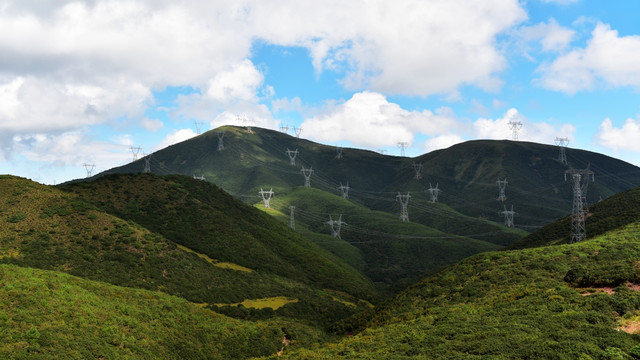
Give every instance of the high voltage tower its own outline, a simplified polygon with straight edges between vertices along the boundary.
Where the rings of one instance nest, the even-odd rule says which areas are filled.
[[[510,130],[511,128],[512,134],[512,140],[514,141],[518,141],[518,132],[522,127],[522,123],[519,121],[511,121],[511,119],[508,123]]]
[[[438,195],[441,190],[439,189],[438,188],[438,183],[437,183],[435,188],[433,188],[431,184],[430,182],[430,187],[428,190],[430,197],[430,202],[433,203],[439,202],[438,201]]]
[[[266,208],[270,208],[270,201],[274,193],[272,190],[272,187],[269,191],[265,191],[261,188],[260,192],[259,190],[259,196],[260,194],[264,203],[264,207]]]
[[[399,148],[400,146],[401,152],[401,156],[405,157],[405,149],[408,145],[408,142],[397,142]]]
[[[219,131],[218,133],[217,131],[217,135],[219,142],[218,140],[218,145],[217,150],[219,151],[224,149],[223,139],[224,139],[225,132],[223,131]]]
[[[346,225],[346,223],[342,221],[342,216],[341,213],[338,220],[333,220],[331,216],[332,215],[329,215],[330,219],[326,222],[330,227],[332,232],[332,236],[336,238],[341,238],[340,233],[341,227],[342,225]]]
[[[396,196],[397,202],[398,200],[401,204],[401,212],[400,219],[404,222],[409,222],[408,211],[407,209],[409,201],[411,197],[409,193],[409,191],[405,196],[400,193]]]
[[[337,151],[336,159],[341,159],[343,156],[343,148],[341,147],[336,147],[336,153]]]
[[[151,155],[149,155],[144,158],[145,162],[143,170],[144,173],[150,173],[151,171],[150,161],[151,159]]]
[[[195,121],[194,119],[194,125],[196,129],[196,132],[198,135],[201,134],[201,130],[202,128],[203,122]]]
[[[559,156],[558,160],[562,163],[566,165],[567,164],[566,153],[565,148],[568,146],[569,140],[566,136],[565,138],[556,137],[555,140],[556,145],[559,147]]]
[[[205,180],[205,176],[204,175],[198,176],[197,177],[194,173],[193,175],[193,179],[202,180],[204,181]]]
[[[95,164],[94,163],[88,164],[89,163],[84,163],[83,165],[86,171],[86,176],[87,178],[91,177],[92,173],[95,168]]]
[[[238,121],[245,127],[247,132],[253,134],[252,126],[252,122],[245,116],[241,116],[243,117],[237,117],[237,121]]]
[[[138,158],[138,154],[140,153],[141,149],[141,147],[136,147],[130,146],[130,151],[132,152],[133,156],[133,161],[136,161]]]
[[[280,127],[280,131],[286,134],[287,132],[288,134],[289,127],[286,125],[281,125]]]
[[[310,187],[310,178],[313,172],[313,170],[311,166],[309,169],[304,168],[304,165],[301,170],[302,173],[305,179],[305,187]]]
[[[509,227],[513,227],[514,225],[514,217],[515,213],[513,210],[513,205],[511,205],[511,210],[507,210],[506,206],[504,205],[503,204],[504,209],[501,213],[504,217],[505,218],[504,222],[504,226]]]
[[[582,241],[586,239],[586,234],[585,219],[588,212],[586,201],[586,192],[589,180],[590,177],[593,182],[594,180],[594,174],[587,165],[587,169],[570,169],[565,171],[565,182],[566,180],[566,175],[570,173],[572,181],[573,197],[572,215],[571,238],[570,243]]]
[[[294,218],[295,206],[291,205],[289,206],[290,210],[290,228],[294,230],[295,230],[295,222]]]
[[[500,201],[504,202],[507,198],[506,199],[505,191],[507,183],[507,179],[506,178],[503,180],[498,179],[497,182],[496,182],[499,188],[499,195],[497,200]]]
[[[421,172],[423,167],[423,164],[421,163],[413,163],[412,166],[414,170],[415,174],[414,179],[418,179],[418,180],[422,178]]]
[[[292,151],[287,148],[286,152],[290,159],[290,165],[296,166],[295,165],[295,159],[298,153],[298,151],[297,149],[293,151]]]
[[[301,128],[303,127],[293,127],[293,130],[296,136],[296,138],[300,138],[301,133],[303,129]]]
[[[338,188],[341,192],[341,195],[343,199],[348,199],[349,186],[348,181],[346,186],[341,185],[343,184],[341,182],[340,185]]]
[[[387,150],[385,149],[378,149],[377,152],[383,155],[386,154]]]

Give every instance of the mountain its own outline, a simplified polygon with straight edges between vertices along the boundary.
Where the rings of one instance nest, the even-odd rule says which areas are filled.
[[[378,307],[345,321],[340,329],[357,333],[338,342],[308,350],[292,351],[285,358],[335,358],[339,357],[388,359],[405,358],[480,359],[564,358],[577,359],[619,359],[640,358],[640,265],[640,217],[636,211],[637,199],[622,196],[604,200],[599,206],[611,209],[610,217],[636,218],[622,225],[611,223],[602,227],[602,233],[583,242],[486,253],[475,255],[417,283]]]
[[[273,318],[277,316],[302,320],[324,329],[337,320],[369,306],[366,300],[375,300],[377,292],[368,279],[321,248],[292,232],[271,217],[234,199],[211,184],[182,176],[163,178],[152,175],[136,176],[111,176],[96,182],[74,185],[90,194],[94,190],[100,193],[101,203],[93,204],[89,195],[84,199],[73,193],[12,176],[0,176],[0,215],[4,224],[0,229],[0,262],[19,266],[61,271],[84,278],[124,286],[165,292],[238,317],[249,318]],[[153,232],[131,219],[123,219],[102,210],[100,206],[116,211],[121,205],[124,214],[130,211],[157,228]],[[269,305],[247,305],[247,300]],[[174,235],[179,229],[185,237]],[[145,205],[150,212],[144,216]],[[190,228],[200,222],[203,226]]]
[[[558,161],[558,147],[525,142],[479,140],[467,142],[412,158],[383,155],[372,151],[326,146],[271,130],[256,128],[251,132],[239,127],[225,126],[163,149],[129,164],[98,174],[95,178],[114,173],[139,173],[148,161],[151,172],[159,174],[184,174],[188,176],[203,176],[237,198],[257,206],[263,206],[259,191],[273,191],[272,209],[267,212],[288,225],[291,206],[295,206],[296,227],[308,230],[306,237],[321,240],[316,242],[353,266],[357,266],[375,281],[389,285],[405,284],[474,253],[512,244],[531,232],[571,212],[572,192],[570,183],[564,181],[564,173],[569,167]],[[578,168],[589,166],[595,173],[596,182],[589,185],[587,200],[591,203],[640,184],[640,168],[616,159],[583,150],[567,149],[566,153],[571,166]],[[339,240],[324,237],[333,234],[326,222],[341,214],[346,225]],[[399,220],[401,212],[400,195],[411,195],[407,207],[408,224]],[[503,227],[503,213],[513,205],[515,228]],[[498,201],[497,179],[507,179],[505,202]],[[372,215],[376,210],[393,216],[375,220],[359,221],[368,211]],[[346,206],[334,200],[348,184],[348,202],[359,207]],[[307,189],[301,167],[314,170],[309,179],[311,188],[322,191],[326,196]],[[441,190],[437,202],[431,202],[429,188]],[[441,246],[433,246],[433,236],[439,236]],[[307,197],[315,199],[319,203],[301,202]],[[407,263],[407,253],[414,259]],[[426,259],[443,260],[431,263]]]

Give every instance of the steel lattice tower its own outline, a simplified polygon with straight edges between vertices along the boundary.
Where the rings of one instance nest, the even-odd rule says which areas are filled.
[[[341,185],[343,184],[341,182],[340,185],[338,188],[341,192],[341,195],[343,199],[348,199],[348,194],[350,187],[348,181],[346,186]]]
[[[337,151],[336,159],[341,159],[343,156],[343,148],[341,147],[336,147],[336,153]]]
[[[509,121],[508,125],[512,132],[512,140],[514,141],[518,141],[518,132],[522,127],[522,123],[519,121]]]
[[[556,137],[555,140],[556,145],[559,147],[559,156],[558,160],[562,163],[566,165],[567,165],[566,153],[565,149],[569,143],[569,139],[565,137],[565,138]]]
[[[223,139],[224,139],[225,132],[223,131],[221,132],[217,132],[217,136],[219,141],[218,140],[218,145],[217,150],[219,151],[224,149]]]
[[[422,178],[421,171],[423,167],[423,164],[421,163],[413,163],[412,166],[414,170],[415,174],[414,179],[416,179],[418,180]]]
[[[280,131],[286,134],[287,132],[288,134],[289,127],[287,125],[284,125],[280,126]]]
[[[432,187],[431,182],[430,184],[430,188],[428,189],[430,197],[430,201],[431,203],[435,203],[438,202],[438,195],[441,190],[439,189],[438,188],[438,183],[437,183],[435,188]]]
[[[87,178],[91,177],[92,173],[95,168],[95,164],[91,163],[93,164],[84,163],[83,165],[85,169],[87,174],[86,176]]]
[[[502,202],[506,201],[507,197],[506,199],[505,191],[507,183],[507,179],[505,178],[504,180],[500,180],[500,179],[497,180],[497,184],[499,188],[499,195],[497,200]]]
[[[310,187],[310,178],[313,172],[313,170],[311,166],[309,169],[304,168],[304,165],[301,170],[302,173],[305,179],[305,187]]]
[[[586,191],[589,178],[589,174],[592,181],[594,180],[594,174],[590,169],[589,171],[589,166],[585,169],[570,169],[565,172],[565,182],[567,173],[571,175],[573,194],[572,219],[570,243],[579,242],[586,239],[586,232],[585,219],[588,212],[588,208],[586,202]]]
[[[151,171],[150,160],[151,162],[151,155],[149,155],[144,158],[145,162],[143,170],[143,173],[150,173]]]
[[[296,136],[296,138],[299,138],[302,131],[303,130],[302,127],[293,127],[293,130]]]
[[[260,192],[259,190],[259,196],[260,194],[264,203],[264,207],[266,208],[270,208],[270,200],[274,193],[272,190],[272,187],[269,191],[265,191],[261,188]]]
[[[196,129],[196,133],[199,135],[201,134],[201,130],[203,123],[198,121],[194,120],[194,125]]]
[[[409,222],[408,211],[407,209],[409,201],[411,197],[409,193],[409,191],[405,196],[400,193],[396,196],[397,202],[398,200],[401,204],[401,212],[400,219],[404,222]]]
[[[295,206],[291,205],[289,206],[290,210],[290,228],[294,230],[295,230],[295,223],[294,218]]]
[[[339,218],[336,222],[332,219],[331,215],[329,215],[330,219],[326,222],[330,227],[332,232],[332,236],[336,237],[337,238],[341,238],[340,234],[341,228],[342,225],[346,225],[346,222],[341,221],[342,217],[342,214],[340,214]]]
[[[298,153],[298,150],[292,151],[287,148],[286,152],[290,159],[290,165],[296,166],[295,165],[295,159]]]
[[[139,147],[136,147],[130,146],[130,149],[133,155],[133,161],[136,161],[138,159],[138,155],[142,148],[138,146]]]
[[[511,205],[511,210],[507,210],[506,206],[503,205],[504,209],[505,210],[500,213],[505,217],[504,226],[509,227],[513,227],[514,225],[514,217],[515,213],[513,210],[513,205]]]
[[[409,142],[399,142],[397,143],[401,150],[401,156],[405,157],[405,148],[407,147],[408,143]]]

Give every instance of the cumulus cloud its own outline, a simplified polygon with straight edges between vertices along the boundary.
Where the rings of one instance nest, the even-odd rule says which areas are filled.
[[[519,29],[516,34],[526,42],[530,42],[535,41],[540,43],[541,50],[548,52],[553,51],[557,52],[566,49],[573,39],[576,31],[560,26],[555,19],[551,18],[547,23],[542,23],[531,26],[525,26]]]
[[[158,130],[164,126],[163,122],[157,119],[151,119],[145,117],[145,118],[141,119],[141,124],[146,130],[154,132]]]
[[[447,148],[451,146],[464,141],[459,135],[455,134],[445,134],[436,136],[429,139],[424,143],[424,147],[427,152],[435,150]]]
[[[302,125],[305,133],[310,138],[326,142],[349,141],[355,145],[370,147],[394,146],[399,142],[413,142],[414,133],[434,135],[460,128],[451,109],[444,107],[440,108],[434,112],[428,110],[420,111],[409,111],[402,108],[397,104],[389,102],[384,95],[372,92],[361,92],[353,95],[352,98],[341,104],[331,106],[323,112],[311,118],[305,120]]]
[[[169,134],[157,145],[152,148],[154,152],[165,148],[172,145],[189,139],[198,135],[191,129],[180,129],[173,131]]]
[[[559,57],[552,62],[539,67],[538,71],[542,76],[534,81],[539,85],[548,89],[573,94],[582,90],[590,90],[600,84],[617,87],[622,86],[631,86],[640,89],[640,40],[640,36],[619,36],[617,31],[611,29],[609,25],[598,23],[592,33],[592,37],[584,48],[579,48]]]
[[[550,143],[557,136],[561,134],[565,137],[572,139],[576,129],[572,124],[563,124],[559,126],[554,126],[546,122],[534,122],[529,120],[514,108],[510,108],[502,117],[494,120],[490,119],[480,118],[473,123],[474,133],[478,138],[487,139],[494,139],[498,140],[507,139],[511,140],[513,137],[512,127],[508,123],[518,123],[522,124],[517,134],[519,140],[543,143]]]
[[[601,123],[597,137],[599,144],[615,151],[622,150],[629,150],[637,152],[640,152],[640,142],[638,141],[640,138],[640,120],[636,120],[629,118],[625,122],[620,128],[613,126],[611,119],[607,118]]]

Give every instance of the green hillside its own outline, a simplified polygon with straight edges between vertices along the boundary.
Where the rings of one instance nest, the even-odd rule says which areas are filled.
[[[0,357],[5,359],[229,359],[274,354],[281,348],[284,335],[282,324],[242,321],[226,317],[202,308],[183,299],[158,292],[121,287],[84,279],[57,272],[0,264]]]
[[[0,228],[0,262],[22,266],[61,271],[82,277],[118,285],[165,292],[243,318],[271,318],[279,316],[303,320],[322,329],[368,305],[359,299],[375,299],[375,292],[372,283],[353,269],[327,254],[323,257],[322,250],[293,234],[283,238],[281,231],[260,239],[267,241],[277,241],[297,251],[293,259],[303,264],[291,270],[291,275],[269,271],[269,265],[259,266],[258,262],[239,264],[221,256],[225,253],[209,255],[176,243],[131,221],[127,221],[104,212],[96,206],[74,194],[12,176],[1,176],[0,181],[0,219],[4,225]],[[265,214],[224,195],[218,205],[232,212],[237,212],[237,218],[251,221],[257,228],[263,224],[267,227],[285,228]],[[184,194],[186,190],[178,185],[181,178],[190,183],[201,183],[212,196],[219,190],[210,184],[178,176],[176,182],[159,179],[153,192],[160,197]],[[239,307],[235,305],[244,301],[279,298],[281,307],[269,306]],[[236,237],[220,238],[221,243],[247,242],[238,232]],[[229,222],[228,228],[249,227],[228,217],[222,220]],[[175,192],[161,192],[160,183],[174,186]],[[132,188],[140,184],[125,176],[120,178]],[[210,230],[204,238],[211,240],[217,232]],[[336,274],[340,277],[332,283],[324,279]],[[114,192],[104,198],[115,200],[118,192]],[[281,249],[283,258],[288,254],[286,249]],[[309,265],[319,270],[312,274]],[[124,204],[135,205],[133,199]],[[255,254],[245,248],[244,253]],[[185,210],[186,216],[195,215]],[[270,262],[266,256],[261,262]],[[147,181],[156,177],[146,176]]]

